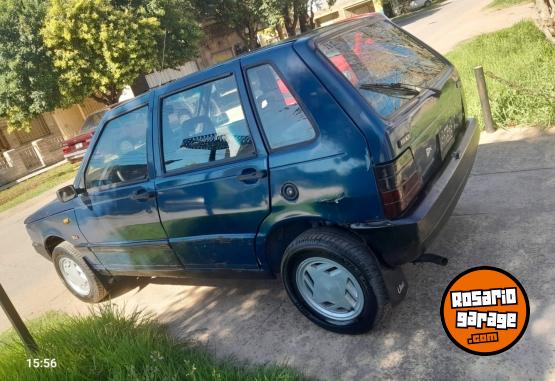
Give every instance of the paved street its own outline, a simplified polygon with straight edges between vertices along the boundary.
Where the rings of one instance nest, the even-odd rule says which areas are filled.
[[[192,282],[156,280],[116,297],[114,302],[129,307],[139,306],[154,312],[179,338],[199,340],[218,356],[233,356],[239,360],[260,363],[286,363],[316,377],[333,380],[388,379],[514,379],[555,380],[555,265],[553,233],[555,226],[555,131],[542,133],[535,129],[516,129],[508,132],[499,131],[492,135],[483,134],[475,167],[457,208],[430,251],[448,257],[450,263],[445,269],[432,264],[406,265],[405,270],[409,285],[408,298],[393,310],[377,330],[362,336],[342,336],[322,330],[305,319],[290,303],[278,281],[213,281],[207,286]],[[443,290],[453,277],[464,270],[479,265],[490,265],[503,268],[516,276],[527,291],[531,305],[531,319],[526,333],[519,343],[509,351],[496,356],[480,357],[468,354],[455,347],[443,332],[439,316],[439,306]],[[53,308],[73,313],[87,311],[87,306],[70,295],[61,284],[51,264],[34,253],[23,226],[24,218],[54,196],[48,193],[0,215],[0,281],[24,317],[31,318]],[[449,0],[426,16],[419,15],[407,28],[441,51],[475,34],[490,20],[498,19],[489,11],[479,11],[488,1]],[[10,325],[0,312],[0,332]],[[503,18],[507,26],[518,18],[509,19],[510,8]],[[447,40],[447,24],[455,25]]]
[[[501,10],[486,8],[492,0],[446,0],[433,7],[422,10],[409,17],[399,19],[395,22],[428,44],[441,53],[445,53],[454,48],[458,43],[483,33],[490,32],[507,27],[523,19],[535,17],[536,13],[532,3],[525,4]]]

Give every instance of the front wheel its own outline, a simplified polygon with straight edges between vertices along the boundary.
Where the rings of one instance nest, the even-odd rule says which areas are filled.
[[[313,322],[324,328],[338,333],[357,334],[366,332],[378,324],[388,303],[385,286],[377,260],[364,243],[346,232],[330,228],[310,229],[298,237],[287,247],[282,263],[282,278],[289,297],[298,309]]]
[[[425,6],[428,7],[432,5],[432,4],[431,0],[427,0],[425,3]]]
[[[81,253],[72,245],[68,242],[64,241],[54,248],[52,258],[56,271],[68,290],[81,300],[90,303],[96,303],[102,301],[108,295],[108,291],[98,276],[93,272],[84,259]]]

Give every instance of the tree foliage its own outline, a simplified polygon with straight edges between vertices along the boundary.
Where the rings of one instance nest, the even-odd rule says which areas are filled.
[[[129,1],[91,0],[51,0],[43,31],[45,43],[54,54],[54,64],[60,74],[59,88],[66,104],[78,103],[90,96],[103,103],[110,104],[117,102],[124,87],[134,82],[139,75],[147,73],[162,66],[162,60],[167,65],[174,66],[194,57],[197,53],[196,45],[200,37],[200,31],[197,23],[192,18],[189,3],[178,0]]]
[[[540,28],[551,42],[555,43],[555,0],[536,0],[535,4],[538,11],[538,16],[537,21]]]
[[[317,8],[322,8],[325,4],[329,7],[335,4],[335,0],[267,0],[270,17],[270,22],[274,25],[283,25],[285,28],[289,37],[296,36],[297,26],[301,33],[302,33],[315,28],[314,16]]]
[[[231,30],[236,32],[250,50],[257,48],[257,32],[267,25],[269,16],[268,0],[194,0],[194,5],[198,12],[200,18],[205,19],[213,18],[213,19]]]
[[[39,0],[0,0],[0,117],[7,119],[10,130],[28,128],[31,120],[43,112],[52,110],[60,101],[60,96],[57,84],[58,78],[50,52],[45,48],[40,32],[43,20],[47,11],[47,2]]]

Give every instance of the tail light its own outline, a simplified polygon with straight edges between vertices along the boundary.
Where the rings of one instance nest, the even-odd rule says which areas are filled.
[[[383,205],[385,216],[390,219],[399,218],[415,199],[422,187],[422,180],[417,168],[411,150],[408,149],[396,159],[388,163],[376,166],[375,168],[376,178]]]

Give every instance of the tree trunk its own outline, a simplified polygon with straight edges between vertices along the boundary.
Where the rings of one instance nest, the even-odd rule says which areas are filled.
[[[284,20],[284,24],[288,37],[292,37],[296,35],[297,16],[295,14],[292,18],[291,16],[289,7],[284,7],[282,10],[282,15]]]
[[[299,21],[299,26],[301,33],[307,32],[308,28],[308,20],[307,5],[306,0],[302,0],[304,1],[295,1],[294,4],[294,14],[298,16],[297,17]]]
[[[553,43],[555,43],[555,0],[536,0],[536,7],[538,11],[537,23],[539,27],[544,33],[549,40]]]
[[[309,3],[309,23],[310,29],[315,29],[316,26],[314,20],[315,15],[314,8],[314,0],[310,0]]]

